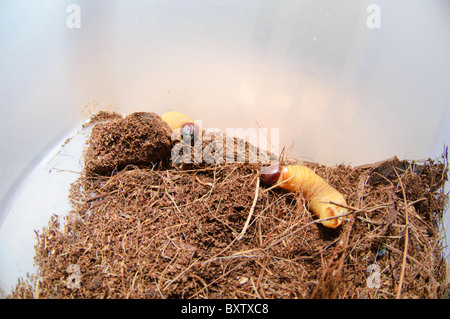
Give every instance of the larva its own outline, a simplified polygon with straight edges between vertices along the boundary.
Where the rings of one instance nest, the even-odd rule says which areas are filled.
[[[173,132],[172,136],[174,136],[177,138],[182,138],[186,136],[190,137],[192,142],[198,136],[199,132],[199,128],[193,119],[186,115],[182,113],[175,111],[171,111],[164,113],[161,117],[168,125]]]
[[[278,185],[277,187],[293,192],[300,192],[309,203],[309,209],[316,214],[319,219],[330,217],[343,215],[347,213],[347,209],[343,207],[332,204],[332,202],[342,205],[347,206],[346,201],[343,195],[324,180],[308,167],[301,165],[289,165],[285,166],[275,165],[261,168],[261,180],[269,185]],[[322,221],[323,225],[329,228],[335,228],[341,225],[343,218],[334,218]]]

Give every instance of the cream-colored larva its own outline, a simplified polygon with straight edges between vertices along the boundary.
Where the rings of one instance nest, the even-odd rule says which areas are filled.
[[[348,210],[346,208],[338,205],[347,206],[344,196],[338,191],[326,182],[311,169],[302,165],[288,165],[286,166],[273,165],[261,168],[261,178],[264,183],[271,185],[278,185],[277,187],[293,192],[300,192],[308,202],[310,210],[317,215],[319,219],[331,217],[337,217],[322,221],[323,225],[329,228],[336,228],[342,224],[343,218],[338,216],[347,214]],[[339,205],[332,204],[335,203]]]

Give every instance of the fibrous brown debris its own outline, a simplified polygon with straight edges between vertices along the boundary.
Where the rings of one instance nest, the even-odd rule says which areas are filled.
[[[305,162],[329,183],[344,194],[352,211],[340,229],[332,230],[323,227],[308,211],[306,202],[297,194],[262,187],[257,191],[261,163],[200,163],[188,165],[161,160],[159,165],[135,163],[124,154],[118,153],[126,164],[107,175],[90,174],[88,170],[72,187],[71,198],[74,209],[65,219],[53,218],[45,229],[39,232],[35,259],[40,271],[32,284],[19,283],[10,297],[71,298],[396,298],[441,298],[446,296],[446,265],[442,253],[442,235],[438,227],[448,200],[443,188],[447,175],[447,164],[430,160],[419,163],[394,159],[358,168],[342,165],[331,167]],[[81,280],[79,286],[70,285],[73,274],[67,271],[70,264],[79,266]],[[93,148],[99,131],[94,129],[89,147]],[[118,134],[132,135],[125,126]]]
[[[170,154],[171,146],[171,132],[167,124],[155,113],[141,112],[135,112],[123,118],[116,118],[110,121],[96,124],[93,128],[86,153],[85,162],[86,171],[90,174],[108,175],[115,170],[120,170],[130,164],[139,165],[148,165],[152,163],[159,162]]]

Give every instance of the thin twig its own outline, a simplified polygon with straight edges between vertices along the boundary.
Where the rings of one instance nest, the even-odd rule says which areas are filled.
[[[112,195],[118,192],[117,188],[116,190],[111,191],[111,192],[99,194],[100,195],[96,195],[90,198],[86,199],[86,202],[89,202],[102,198]]]
[[[132,281],[132,284],[130,289],[127,294],[126,299],[129,299],[130,295],[132,292],[134,288],[135,283],[137,275],[138,275],[138,271],[137,270]]]
[[[256,183],[255,195],[253,201],[248,217],[244,226],[241,232],[236,239],[236,240],[240,240],[244,235],[246,232],[253,214],[257,201],[259,192],[260,184],[260,179],[258,176]]]
[[[278,187],[278,186],[287,182],[293,178],[295,177],[295,173],[294,175],[285,180],[282,181],[276,184],[271,186],[272,187],[267,188],[263,191],[264,193],[267,192],[272,189]]]
[[[167,189],[165,189],[165,191],[166,195],[167,195],[174,205],[174,206],[176,209],[175,213],[180,221],[182,221],[182,220],[178,214],[177,211],[181,214],[182,214],[180,210],[173,197],[173,196],[170,195],[167,191]]]
[[[405,192],[404,186],[398,173],[396,169],[394,167],[394,171],[397,176],[399,180],[400,186],[401,186],[404,200],[405,210],[405,241],[403,255],[402,265],[399,282],[397,291],[396,295],[396,299],[399,299],[401,294],[402,287],[404,278],[406,263],[407,254],[408,250],[409,237],[408,235],[409,231],[408,210],[408,205]]]

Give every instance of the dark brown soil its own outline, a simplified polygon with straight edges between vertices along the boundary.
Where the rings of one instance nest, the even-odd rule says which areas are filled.
[[[446,266],[442,253],[442,235],[438,228],[448,201],[443,189],[447,176],[447,158],[417,162],[399,160],[395,157],[380,163],[358,167],[343,166],[329,167],[312,163],[304,163],[344,194],[352,212],[341,228],[334,230],[326,229],[311,215],[303,198],[299,195],[258,185],[261,163],[175,163],[167,158],[168,132],[163,124],[158,124],[157,116],[139,115],[125,117],[128,124],[116,118],[107,123],[99,123],[94,127],[86,155],[86,171],[72,187],[71,196],[73,210],[66,219],[53,218],[45,229],[39,231],[35,259],[40,271],[29,279],[20,281],[9,298],[397,298],[442,298],[446,296]],[[68,266],[79,265],[81,282],[78,288],[68,287]],[[381,285],[376,289],[368,283],[369,276],[379,275]],[[376,274],[367,270],[374,264],[380,268]],[[246,144],[247,153],[253,148]]]
[[[167,124],[157,115],[153,113],[138,112],[131,114],[124,118],[114,118],[113,120],[96,124],[93,128],[86,153],[85,162],[85,167],[87,174],[109,175],[115,170],[120,170],[124,168],[128,165],[149,165],[153,163],[157,163],[167,158],[170,153],[171,147],[171,131]]]

